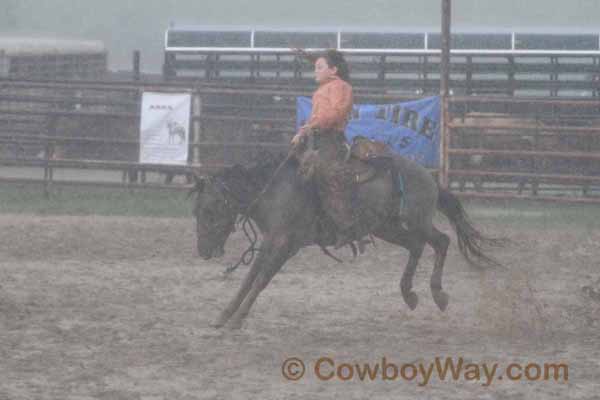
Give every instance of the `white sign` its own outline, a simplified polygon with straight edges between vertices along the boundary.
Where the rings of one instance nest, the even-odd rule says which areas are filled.
[[[183,93],[177,94],[149,92],[144,92],[142,98],[140,130],[140,163],[167,164],[186,164],[188,159],[188,153],[191,95]]]

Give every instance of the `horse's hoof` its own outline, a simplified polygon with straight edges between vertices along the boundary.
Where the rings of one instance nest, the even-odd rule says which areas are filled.
[[[225,322],[220,320],[215,320],[217,321],[210,322],[209,325],[211,327],[217,329],[222,328],[225,324]]]
[[[230,317],[222,315],[214,321],[208,324],[212,327],[218,329],[223,327],[227,322],[229,318]]]
[[[231,320],[227,325],[228,328],[232,330],[239,330],[242,328],[243,324],[243,320],[235,319],[233,320]]]
[[[433,293],[432,291],[434,301],[441,311],[444,312],[446,309],[448,305],[449,300],[449,296],[443,291],[434,291]]]
[[[411,310],[415,309],[418,303],[418,298],[417,294],[413,291],[409,291],[409,292],[402,293],[403,297],[403,298],[405,302]]]

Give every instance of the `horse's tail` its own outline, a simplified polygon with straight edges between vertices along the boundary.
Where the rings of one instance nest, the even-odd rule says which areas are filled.
[[[502,247],[506,245],[508,241],[502,238],[491,238],[486,236],[474,227],[462,205],[458,198],[447,189],[440,188],[437,205],[439,210],[448,218],[456,233],[457,237],[459,250],[469,264],[480,268],[488,266],[495,267],[503,266],[497,261],[485,254],[486,248],[495,247]]]

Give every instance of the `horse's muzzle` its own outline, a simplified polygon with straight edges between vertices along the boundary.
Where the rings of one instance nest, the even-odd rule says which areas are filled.
[[[225,252],[223,246],[217,246],[213,248],[206,251],[204,251],[198,247],[197,252],[198,250],[198,254],[202,259],[206,260],[209,260],[213,258],[219,258],[223,256]]]

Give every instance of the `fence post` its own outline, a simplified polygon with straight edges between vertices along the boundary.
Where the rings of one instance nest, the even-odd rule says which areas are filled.
[[[473,67],[472,56],[467,56],[466,61],[466,65],[467,69],[465,77],[466,93],[467,95],[471,95],[473,94],[472,81],[473,71]]]
[[[294,79],[296,80],[301,78],[301,70],[302,64],[300,59],[299,56],[295,55],[294,58],[293,64],[294,72]]]
[[[256,57],[258,57],[254,54],[251,54],[250,59],[250,80],[253,81],[256,77]]]
[[[441,124],[440,129],[440,157],[438,181],[441,187],[447,188],[449,184],[449,166],[450,164],[448,148],[449,148],[450,136],[451,133],[449,127],[450,118],[449,107],[449,96],[441,96],[440,113]]]
[[[508,60],[510,68],[508,74],[508,81],[509,85],[508,94],[512,97],[514,97],[515,93],[516,85],[515,75],[516,73],[516,69],[514,56],[510,55],[509,57],[508,55]]]
[[[276,67],[277,65],[276,72],[276,78],[279,79],[281,75],[281,58],[280,54],[277,54],[276,57]]]
[[[43,186],[44,196],[47,200],[49,197],[49,170],[48,161],[49,163],[48,156],[48,142],[45,143],[44,151],[45,155],[44,160],[45,165],[44,170],[44,182]]]
[[[558,85],[559,75],[558,71],[559,67],[559,62],[557,57],[553,56],[554,57],[550,57],[550,62],[553,68],[549,78],[550,78],[551,83],[555,83],[554,87],[551,85],[550,96],[554,97],[558,96],[558,90],[559,92]]]
[[[440,89],[441,107],[440,147],[439,156],[440,158],[438,179],[440,186],[444,188],[448,187],[448,176],[449,164],[448,153],[449,131],[448,127],[449,119],[448,109],[449,95],[450,63],[450,49],[451,45],[450,41],[451,7],[451,0],[442,0],[442,29],[441,64]]]
[[[385,81],[386,77],[386,57],[387,56],[384,55],[380,56],[379,65],[378,76],[378,80],[382,83]]]
[[[202,100],[197,90],[195,90],[192,97],[192,139],[190,144],[191,150],[191,160],[193,164],[200,164],[199,149],[198,143],[201,141],[201,133],[202,127],[201,123],[202,105]]]
[[[133,80],[135,81],[139,81],[140,79],[140,51],[136,49],[133,53]]]
[[[421,90],[423,95],[425,95],[430,92],[429,91],[429,77],[428,73],[429,63],[429,58],[426,54],[422,57],[421,68],[422,77],[421,84]]]
[[[164,57],[163,70],[163,79],[165,80],[169,80],[174,77],[175,77],[175,55],[172,53],[165,53]]]
[[[9,62],[9,58],[6,54],[5,50],[1,49],[0,50],[0,77],[1,77],[5,78],[9,76],[9,67],[10,63]]]
[[[209,54],[205,55],[204,63],[205,67],[205,78],[207,81],[211,79],[213,67],[213,62],[212,60],[213,56],[212,54]]]
[[[53,158],[54,150],[54,145],[47,138],[44,145],[45,164],[44,171],[44,196],[47,200],[50,196],[50,188],[53,178],[53,170],[50,163]],[[56,136],[56,131],[57,117],[52,116],[48,122],[47,129],[47,136],[52,137]]]

